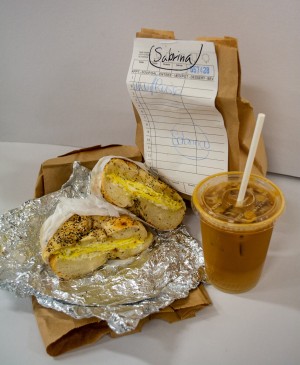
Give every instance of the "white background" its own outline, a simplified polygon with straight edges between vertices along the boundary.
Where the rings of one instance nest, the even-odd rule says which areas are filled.
[[[269,160],[269,171],[300,177],[300,169],[296,157],[300,151],[299,137],[300,91],[299,83],[300,33],[299,19],[300,13],[300,2],[296,0],[279,1],[197,0],[186,1],[180,0],[97,0],[0,0],[0,141],[35,142],[84,147],[110,143],[135,144],[135,121],[126,85],[126,78],[132,52],[135,33],[142,27],[174,30],[177,39],[194,39],[199,36],[219,36],[230,35],[238,38],[242,72],[242,96],[250,100],[256,116],[260,111],[266,114],[264,133]]]

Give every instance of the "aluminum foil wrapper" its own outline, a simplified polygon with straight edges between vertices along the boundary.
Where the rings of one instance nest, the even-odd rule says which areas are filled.
[[[155,232],[155,241],[152,246],[137,257],[125,260],[112,260],[93,274],[84,278],[63,281],[56,277],[48,266],[42,261],[40,249],[39,236],[41,226],[47,217],[53,213],[61,197],[76,198],[85,198],[89,194],[90,176],[90,171],[75,161],[73,168],[73,172],[68,182],[58,191],[44,196],[38,199],[29,200],[19,207],[0,216],[0,287],[10,291],[21,297],[34,296],[41,305],[64,313],[78,319],[94,316],[106,321],[111,329],[119,334],[132,330],[137,326],[139,320],[167,306],[175,300],[188,296],[190,290],[197,287],[201,280],[199,272],[203,272],[204,264],[203,252],[198,242],[189,233],[184,225],[171,232]]]

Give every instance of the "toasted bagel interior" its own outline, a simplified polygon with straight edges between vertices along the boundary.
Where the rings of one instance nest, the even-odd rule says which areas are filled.
[[[44,251],[44,260],[48,259],[51,269],[61,278],[68,279],[78,277],[92,272],[104,264],[108,259],[125,259],[137,255],[149,247],[153,240],[153,236],[151,232],[147,231],[143,224],[126,215],[118,217],[102,217],[98,216],[80,217],[72,217],[61,226],[55,234],[49,241],[47,246]],[[87,225],[91,228],[88,233],[86,230],[82,233],[81,225],[86,219],[91,222]],[[79,224],[72,225],[74,231],[71,236],[74,240],[71,242],[69,233],[70,223],[75,221]],[[80,235],[76,230],[80,225]]]

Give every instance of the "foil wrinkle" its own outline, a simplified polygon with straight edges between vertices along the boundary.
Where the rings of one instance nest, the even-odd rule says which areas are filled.
[[[75,162],[73,166],[73,172],[67,183],[58,191],[44,196],[38,199],[29,200],[20,206],[0,216],[0,288],[7,290],[21,297],[35,296],[39,304],[45,307],[54,309],[78,319],[82,318],[95,317],[106,321],[111,329],[118,334],[133,330],[141,319],[171,304],[174,300],[188,296],[190,290],[197,287],[203,279],[204,260],[202,249],[198,241],[191,236],[184,225],[179,226],[176,230],[165,232],[153,231],[156,240],[151,247],[135,258],[110,261],[92,275],[77,279],[63,281],[58,279],[47,265],[42,261],[39,239],[40,229],[43,223],[54,211],[61,197],[74,198],[86,198],[90,193],[90,170]]]

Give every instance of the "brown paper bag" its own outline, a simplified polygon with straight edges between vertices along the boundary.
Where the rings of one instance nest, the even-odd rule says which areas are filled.
[[[78,320],[64,314],[51,309],[43,308],[33,297],[33,308],[39,329],[48,354],[52,356],[56,356],[68,351],[100,340],[103,336],[108,335],[112,338],[116,338],[120,336],[111,331],[106,322],[95,318],[82,319]],[[62,156],[45,161],[41,167],[36,186],[36,197],[58,190],[68,179],[72,171],[72,166],[74,161],[78,161],[88,168],[92,169],[96,162],[102,157],[108,155],[113,155],[126,157],[138,161],[142,161],[142,156],[137,146],[127,146],[111,145],[103,147],[99,146],[73,151]],[[141,321],[136,329],[128,334],[136,333],[141,331],[144,324],[151,319],[162,319],[170,323],[196,316],[195,313],[211,303],[210,299],[203,285],[201,285],[191,292],[187,298],[178,300],[160,311],[149,316]]]
[[[37,322],[47,353],[52,356],[56,356],[79,347],[96,342],[106,335],[115,338],[136,333],[141,331],[144,324],[150,320],[157,319],[161,319],[171,323],[189,318],[195,317],[196,313],[211,303],[203,284],[191,291],[188,297],[184,299],[180,299],[174,302],[169,306],[160,310],[160,311],[149,316],[140,321],[136,329],[123,335],[118,335],[109,328],[106,322],[94,317],[86,319],[75,319],[55,310],[45,308],[38,304],[35,298],[33,298],[33,309]]]
[[[255,120],[252,107],[249,102],[245,100],[240,96],[241,75],[241,69],[239,59],[237,39],[229,37],[222,38],[197,38],[197,40],[210,41],[215,43],[217,57],[218,61],[219,79],[218,91],[216,99],[216,107],[223,117],[227,132],[229,148],[229,157],[228,166],[229,171],[243,171],[248,154],[255,125]],[[266,175],[267,169],[267,159],[263,139],[261,136],[257,151],[252,172],[261,175]],[[174,33],[170,31],[147,29],[142,29],[136,35],[143,38],[150,38],[175,39]],[[141,119],[135,107],[133,106],[135,118],[137,123],[136,132],[136,144],[144,156],[144,137]]]

